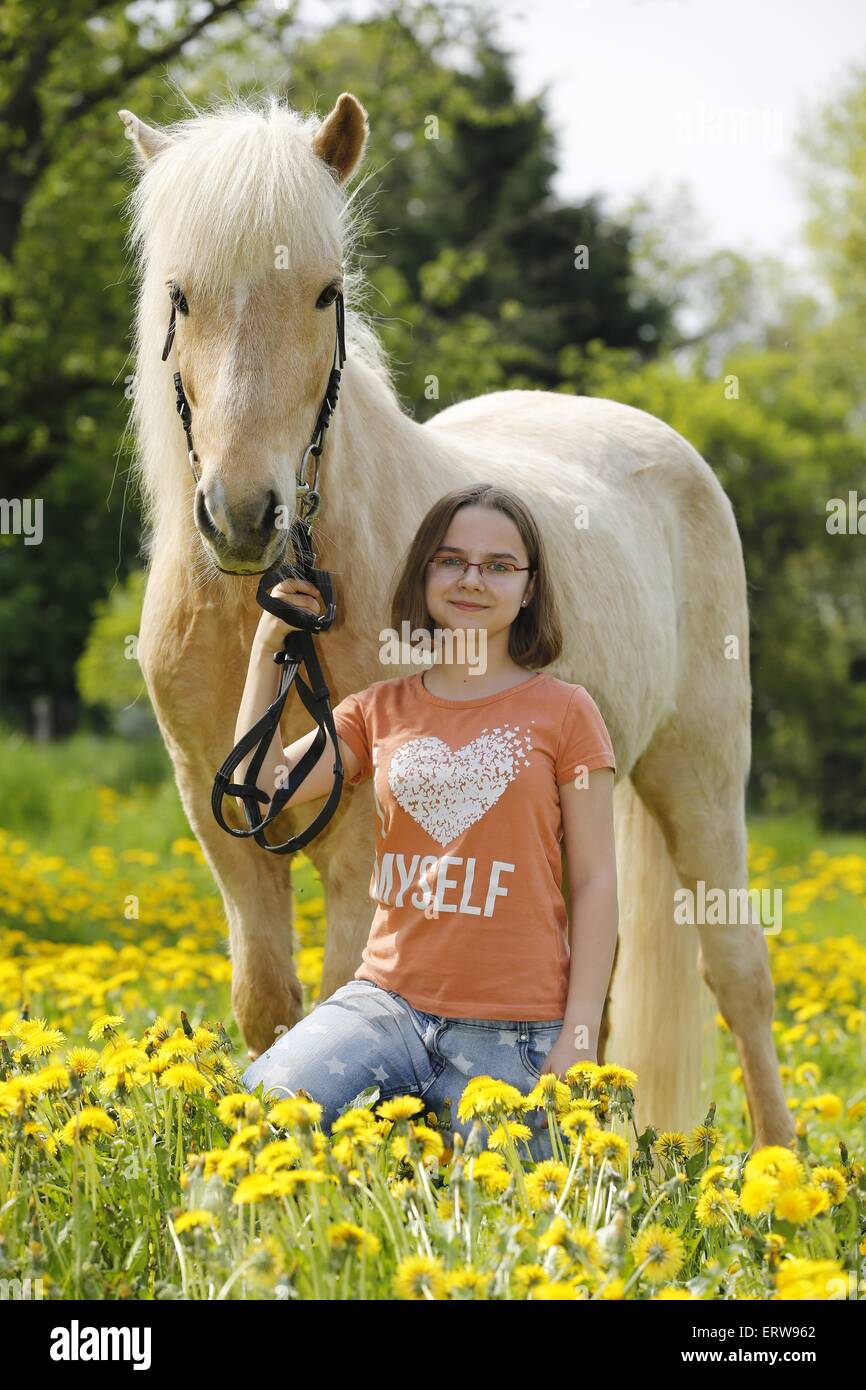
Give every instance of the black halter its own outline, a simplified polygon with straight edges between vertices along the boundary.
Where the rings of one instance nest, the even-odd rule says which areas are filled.
[[[262,716],[233,749],[216,774],[212,791],[212,810],[218,825],[234,837],[251,838],[269,852],[290,854],[303,848],[321,831],[336,811],[342,793],[343,767],[326,684],[313,646],[313,635],[329,630],[337,611],[330,572],[316,569],[310,525],[319,507],[318,475],[325,434],[337,403],[341,373],[346,357],[344,300],[340,291],[335,299],[337,335],[329,379],[311,439],[305,449],[297,474],[296,489],[302,496],[303,515],[294,519],[290,532],[296,559],[294,566],[284,562],[262,574],[255,599],[261,607],[301,630],[286,632],[282,650],[274,653],[274,661],[282,666],[277,696]],[[273,739],[290,689],[297,677],[297,692],[318,726],[315,740],[290,773],[285,786],[276,790],[270,799],[255,782]],[[279,845],[269,844],[263,830],[275,819],[318,761],[326,745],[326,729],[335,751],[334,781],[326,803],[306,829]],[[325,615],[314,615],[270,594],[267,589],[290,577],[302,577],[317,586],[327,606]],[[190,467],[196,484],[200,481],[191,428],[191,410],[182,383],[180,371],[174,373],[177,410],[186,435]],[[172,282],[170,291],[172,307],[162,358],[166,361],[174,341],[177,311],[189,312],[183,292]],[[243,830],[229,826],[222,815],[222,800],[227,794],[242,798],[249,829]],[[247,771],[248,782],[240,784],[230,781],[231,774],[255,746],[259,745]],[[312,486],[306,478],[309,457],[315,459]],[[306,668],[307,682],[298,673],[302,665]],[[258,803],[265,803],[269,809],[264,817]]]

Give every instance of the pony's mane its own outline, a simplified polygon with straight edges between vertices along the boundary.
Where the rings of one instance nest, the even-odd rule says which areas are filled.
[[[167,367],[159,361],[170,308],[164,274],[166,267],[191,294],[205,285],[209,294],[230,294],[234,275],[241,266],[254,274],[274,267],[275,247],[285,247],[286,268],[323,255],[343,261],[345,329],[349,357],[361,359],[372,371],[393,402],[398,404],[387,357],[363,305],[369,285],[353,258],[367,220],[367,205],[357,197],[371,175],[360,181],[349,196],[310,147],[321,118],[300,114],[273,95],[253,102],[237,96],[160,128],[172,141],[145,164],[124,206],[130,223],[128,246],[140,278],[136,301],[134,348],[136,366],[133,406],[124,441],[132,430],[137,442],[131,473],[140,484],[145,522],[156,528],[164,518],[172,528],[186,461]]]

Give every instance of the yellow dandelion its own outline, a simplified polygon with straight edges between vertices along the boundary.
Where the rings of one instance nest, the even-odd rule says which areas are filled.
[[[847,1189],[845,1176],[839,1169],[833,1166],[818,1166],[811,1172],[812,1183],[826,1191],[830,1204],[836,1205],[845,1200]]]
[[[407,1120],[425,1110],[424,1103],[416,1096],[404,1095],[390,1099],[379,1104],[376,1108],[378,1115],[396,1122],[403,1120]]]
[[[745,1180],[739,1198],[740,1209],[747,1215],[753,1218],[772,1209],[775,1198],[780,1189],[778,1181],[768,1174],[760,1174],[755,1177]]]
[[[597,1129],[588,1134],[588,1146],[594,1158],[599,1162],[605,1161],[612,1166],[619,1166],[623,1170],[628,1161],[628,1144],[623,1137],[610,1131]]]
[[[115,1132],[116,1124],[105,1111],[98,1107],[84,1107],[65,1124],[60,1131],[60,1137],[64,1143],[73,1144],[77,1136],[84,1140],[96,1137],[100,1134],[111,1134]]]
[[[821,1095],[806,1098],[802,1103],[802,1109],[813,1111],[825,1119],[837,1119],[844,1112],[844,1103],[838,1095],[831,1093],[826,1093]]]
[[[712,1125],[702,1124],[695,1127],[692,1132],[690,1138],[693,1153],[701,1153],[705,1151],[710,1158],[716,1153],[720,1145],[721,1137],[721,1130]]]
[[[527,1263],[514,1269],[511,1276],[512,1283],[518,1292],[526,1294],[533,1288],[545,1284],[547,1276],[543,1266],[539,1264]]]
[[[379,1251],[382,1243],[375,1234],[365,1231],[362,1227],[347,1221],[332,1224],[326,1228],[326,1237],[330,1246],[335,1249],[346,1250],[356,1254],[364,1253],[375,1256]]]
[[[490,1130],[487,1140],[488,1149],[494,1151],[509,1150],[509,1136],[511,1142],[516,1143],[524,1141],[528,1143],[532,1138],[533,1133],[532,1128],[521,1121],[504,1120]]]
[[[637,1075],[634,1071],[612,1064],[606,1064],[598,1067],[595,1080],[601,1082],[612,1092],[633,1091],[638,1079]]]
[[[784,1300],[808,1300],[838,1298],[841,1290],[846,1287],[847,1281],[844,1271],[838,1261],[829,1259],[815,1260],[806,1258],[788,1257],[779,1263],[774,1277],[778,1298]]]
[[[695,1216],[700,1225],[706,1227],[726,1225],[737,1202],[737,1195],[732,1188],[721,1188],[709,1183],[704,1189],[695,1206]]]
[[[173,1223],[177,1235],[189,1230],[198,1230],[214,1228],[218,1225],[217,1218],[213,1212],[205,1209],[192,1209],[179,1215]]]
[[[216,1106],[218,1116],[224,1124],[230,1125],[239,1120],[243,1120],[249,1123],[260,1120],[262,1113],[262,1109],[260,1101],[248,1092],[236,1092],[225,1096],[220,1099]]]
[[[244,1126],[233,1134],[229,1140],[227,1147],[228,1151],[244,1150],[250,1145],[257,1142],[268,1133],[267,1125],[263,1122]]]
[[[678,1234],[659,1223],[652,1223],[636,1236],[632,1249],[635,1265],[642,1268],[642,1277],[653,1283],[662,1283],[674,1278],[680,1270],[685,1257],[683,1243]]]
[[[280,1193],[275,1177],[269,1174],[256,1173],[247,1175],[240,1180],[233,1195],[233,1202],[238,1205],[257,1202],[265,1198]]]
[[[539,1284],[532,1289],[531,1296],[531,1301],[575,1301],[581,1296],[575,1286],[566,1282],[549,1281]]]
[[[663,1132],[658,1135],[652,1147],[659,1158],[675,1163],[685,1163],[689,1153],[689,1144],[686,1135],[679,1132]]]
[[[480,1183],[483,1192],[488,1196],[497,1197],[507,1191],[512,1181],[512,1175],[502,1154],[488,1149],[480,1153],[469,1155],[466,1160],[464,1168],[464,1177],[467,1181]]]
[[[804,1188],[787,1188],[779,1191],[774,1200],[773,1211],[778,1218],[795,1224],[802,1224],[808,1220],[812,1214],[809,1201]]]
[[[66,1066],[82,1079],[95,1068],[99,1055],[95,1049],[80,1047],[73,1047],[68,1053],[66,1059]]]
[[[161,1043],[157,1051],[156,1059],[161,1066],[167,1066],[175,1062],[182,1062],[196,1056],[200,1050],[194,1038],[187,1038],[182,1030],[177,1030],[175,1034]]]
[[[301,1156],[301,1147],[294,1138],[272,1141],[257,1153],[255,1161],[255,1167],[263,1172],[272,1173],[298,1162]]]
[[[486,1075],[473,1078],[465,1088],[458,1103],[457,1118],[462,1123],[477,1117],[498,1117],[505,1113],[522,1113],[526,1106],[525,1097],[516,1087]]]
[[[367,1107],[355,1107],[338,1116],[331,1128],[331,1134],[353,1134],[359,1136],[365,1135],[376,1127],[376,1120],[372,1111]]]
[[[483,1299],[487,1297],[490,1285],[494,1277],[493,1273],[480,1271],[468,1265],[446,1274],[446,1289],[449,1296],[458,1300],[473,1299]]]
[[[272,1124],[284,1128],[310,1128],[321,1119],[322,1107],[319,1103],[293,1097],[278,1102],[269,1110],[267,1118]]]
[[[567,1112],[558,1117],[558,1123],[563,1134],[571,1144],[576,1145],[581,1135],[588,1141],[597,1134],[603,1132],[597,1123],[595,1111],[576,1101]]]
[[[88,1032],[88,1036],[91,1041],[96,1041],[115,1031],[124,1021],[123,1016],[113,1015],[100,1015],[92,1024]]]
[[[65,1035],[58,1029],[49,1027],[45,1019],[20,1020],[12,1030],[21,1043],[19,1051],[23,1056],[34,1057],[44,1056],[55,1050],[65,1039]]]
[[[599,1082],[599,1076],[601,1069],[598,1064],[590,1061],[582,1061],[573,1064],[565,1071],[565,1080],[571,1083],[593,1087]]]
[[[525,1176],[525,1185],[527,1198],[531,1207],[537,1210],[554,1207],[561,1194],[569,1173],[568,1166],[556,1160],[546,1160],[536,1164],[533,1170]]]
[[[416,1152],[419,1146],[421,1150],[420,1157],[422,1162],[431,1157],[440,1158],[444,1152],[445,1145],[441,1135],[420,1122],[410,1126],[411,1140],[404,1135],[398,1135],[391,1140],[391,1150],[396,1159],[409,1159],[413,1145]]]
[[[181,1063],[167,1068],[160,1074],[159,1083],[163,1087],[179,1090],[187,1094],[198,1093],[211,1090],[211,1082],[195,1066],[190,1064]]]
[[[798,1157],[791,1149],[780,1146],[765,1146],[758,1149],[745,1165],[744,1177],[747,1182],[754,1177],[767,1175],[775,1178],[781,1187],[794,1187],[802,1185],[806,1176],[805,1171]]]
[[[68,1086],[70,1081],[69,1072],[66,1066],[57,1064],[52,1066],[43,1067],[34,1074],[34,1080],[39,1086],[42,1094],[54,1091],[64,1091]]]
[[[447,1281],[442,1261],[437,1257],[411,1256],[400,1262],[395,1273],[393,1283],[394,1291],[398,1298],[411,1301],[436,1300],[443,1299],[447,1292]]]
[[[209,1177],[215,1173],[225,1182],[231,1181],[240,1171],[249,1168],[249,1157],[246,1151],[242,1149],[232,1151],[228,1150],[218,1150],[210,1151],[205,1163],[205,1176]]]

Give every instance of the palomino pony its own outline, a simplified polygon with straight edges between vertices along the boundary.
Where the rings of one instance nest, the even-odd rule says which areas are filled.
[[[643,411],[607,400],[540,391],[500,391],[464,401],[420,425],[401,409],[379,342],[357,304],[363,277],[347,266],[360,221],[345,186],[362,158],[368,135],[367,113],[354,96],[343,92],[328,117],[301,116],[272,98],[260,110],[238,101],[158,131],[126,111],[119,112],[139,157],[141,176],[131,196],[131,245],[140,265],[133,420],[146,521],[148,576],[138,645],[141,665],[185,809],[221,890],[229,923],[233,1009],[253,1057],[301,1017],[302,995],[293,961],[291,861],[219,829],[209,804],[214,773],[232,745],[250,646],[261,611],[254,602],[259,575],[282,557],[287,529],[267,524],[276,504],[295,515],[296,472],[322,400],[334,349],[333,292],[344,287],[348,352],[340,396],[322,455],[322,506],[314,527],[318,566],[334,574],[339,616],[316,644],[333,700],[409,669],[382,669],[378,634],[389,624],[388,584],[423,515],[438,497],[472,479],[499,482],[521,493],[533,510],[545,537],[564,626],[564,650],[550,673],[590,690],[611,732],[618,762],[615,810],[621,933],[598,1055],[637,1070],[639,1120],[662,1129],[689,1127],[703,1118],[702,1059],[712,1035],[713,995],[739,1049],[755,1145],[789,1142],[793,1134],[771,1035],[774,996],[763,929],[751,912],[740,923],[682,925],[674,918],[677,889],[746,893],[747,855],[744,795],[751,756],[747,594],[742,551],[731,505],[710,467],[674,429]],[[337,813],[307,850],[324,884],[328,930],[320,1000],[352,978],[370,927],[374,808],[370,782],[345,792]],[[192,410],[200,479],[190,476],[171,375],[179,368]],[[160,360],[170,308],[167,281],[182,289],[186,303],[167,364]],[[286,809],[268,832],[273,844],[307,825],[318,804]],[[289,700],[280,732],[286,745],[311,728],[300,699]],[[246,830],[232,796],[224,814]]]

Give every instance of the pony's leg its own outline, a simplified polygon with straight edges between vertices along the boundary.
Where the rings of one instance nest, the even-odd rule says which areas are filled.
[[[290,857],[269,854],[249,840],[231,837],[215,822],[210,804],[214,774],[234,742],[234,723],[245,673],[255,614],[227,622],[218,601],[193,606],[183,580],[168,563],[155,560],[148,574],[139,632],[139,661],[187,817],[220,889],[228,923],[232,973],[231,1004],[246,1044],[256,1055],[273,1043],[281,1028],[292,1028],[302,1015],[303,996],[293,959]],[[223,798],[224,819],[235,828],[246,829],[246,822],[233,796]],[[276,840],[284,827],[282,815],[268,833]]]
[[[282,1031],[293,1028],[303,1015],[303,994],[293,958],[293,904],[289,856],[272,855],[249,841],[231,837],[216,824],[211,809],[212,773],[200,776],[175,763],[176,780],[188,818],[220,889],[229,926],[229,944],[232,967],[231,998],[233,1012],[252,1057],[270,1047]],[[226,798],[222,810],[228,823],[244,829],[238,808]],[[273,838],[285,838],[286,830],[278,817],[267,832]]]
[[[741,890],[748,888],[747,845],[744,799],[744,768],[748,766],[748,722],[743,729],[736,702],[718,708],[716,720],[702,721],[702,736],[678,714],[655,735],[650,747],[632,771],[632,783],[660,826],[682,886],[696,894],[699,879],[710,889]],[[747,922],[722,926],[696,924],[699,938],[698,967],[734,1037],[742,1068],[755,1146],[790,1143],[795,1132],[785,1101],[771,1029],[775,992],[769,967],[767,945],[762,929],[749,913]]]

